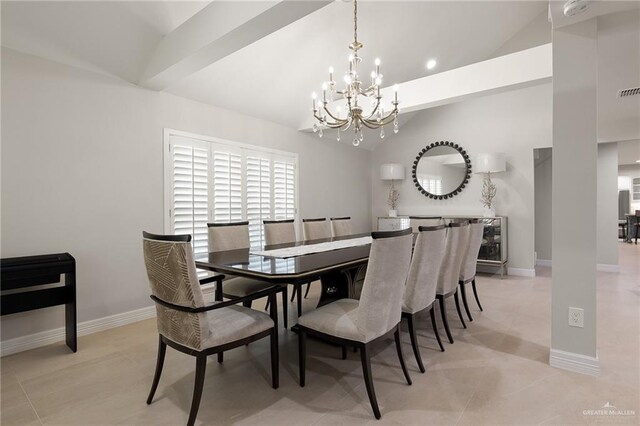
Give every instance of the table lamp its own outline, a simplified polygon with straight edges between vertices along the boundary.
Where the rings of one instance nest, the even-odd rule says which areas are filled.
[[[399,198],[399,193],[394,186],[394,181],[399,180],[405,180],[405,169],[402,164],[392,163],[381,165],[380,172],[380,180],[391,181],[389,196],[387,202],[390,208],[389,213],[389,217],[397,217],[397,206]]]
[[[475,162],[475,173],[484,174],[484,179],[481,198],[481,202],[485,208],[484,217],[494,217],[495,215],[493,200],[497,192],[497,187],[491,180],[491,174],[506,171],[506,163],[504,154],[498,153],[485,153],[477,155]]]

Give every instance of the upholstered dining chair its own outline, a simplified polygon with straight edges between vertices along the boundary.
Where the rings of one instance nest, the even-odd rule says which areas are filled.
[[[473,321],[468,304],[466,293],[466,284],[472,282],[472,287],[476,302],[481,312],[482,308],[480,303],[477,291],[475,278],[476,278],[477,261],[484,234],[484,221],[481,219],[469,219],[470,225],[468,243],[460,273],[459,282],[463,304],[469,321]]]
[[[249,249],[250,243],[248,225],[248,221],[240,222],[208,223],[208,246],[209,252],[215,252],[242,249]],[[269,286],[269,284],[259,280],[243,277],[228,277],[223,281],[222,288],[222,296],[229,299],[235,299],[245,297],[258,292]],[[280,291],[282,294],[283,324],[285,329],[288,328],[288,303],[287,286],[281,286]],[[251,307],[253,299],[243,302],[245,307]],[[209,290],[209,286],[203,286],[204,291]],[[270,302],[267,302],[267,310]]]
[[[331,225],[331,233],[332,237],[340,237],[344,236],[353,235],[352,225],[350,217],[336,217],[330,219]]]
[[[275,245],[295,242],[296,238],[295,223],[293,218],[288,220],[263,220],[265,239],[265,246]],[[297,304],[297,311],[299,317],[302,309],[302,299],[299,297],[301,285],[294,285],[291,297],[291,303],[298,295]],[[306,297],[309,291],[310,283],[307,283]]]
[[[469,232],[469,225],[468,221],[458,221],[447,224],[447,233],[445,253],[442,262],[438,277],[438,283],[436,293],[436,297],[439,303],[443,323],[449,342],[454,343],[447,318],[445,300],[451,296],[455,297],[457,311],[464,328],[466,328],[459,304],[458,293],[458,280],[467,245],[467,241]]]
[[[415,243],[407,280],[402,311],[402,318],[406,318],[411,342],[415,358],[419,368],[422,373],[426,371],[422,361],[416,335],[415,324],[416,314],[429,308],[433,330],[441,351],[445,351],[437,329],[435,314],[435,305],[438,277],[444,253],[446,240],[446,230],[444,225],[428,227],[421,226]]]
[[[310,240],[322,239],[326,239],[331,238],[331,232],[327,222],[326,218],[317,218],[315,219],[303,219],[303,233],[305,241]]]
[[[165,236],[143,232],[143,253],[152,298],[156,305],[157,323],[159,338],[157,361],[152,385],[146,402],[151,405],[162,373],[167,345],[179,351],[196,357],[196,370],[193,396],[187,426],[194,425],[201,400],[208,356],[242,346],[256,340],[269,336],[271,343],[271,371],[272,387],[276,390],[279,386],[279,366],[277,322],[277,309],[275,301],[275,287],[265,288],[261,291],[245,297],[223,302],[206,303],[197,276],[193,255],[190,235]],[[238,303],[266,296],[272,300],[270,315],[238,305]]]
[[[444,225],[444,219],[439,216],[409,216],[410,223],[412,231],[416,235],[419,231],[419,226],[433,226]]]
[[[290,219],[288,220],[263,220],[265,242],[265,246],[282,244],[296,242],[296,235],[294,219]]]
[[[413,238],[409,229],[400,231],[382,232],[372,232],[372,241],[366,275],[360,300],[350,299],[341,299],[302,315],[299,319],[299,370],[300,386],[305,387],[306,349],[306,334],[342,345],[343,358],[346,358],[346,346],[354,347],[360,350],[364,380],[372,409],[377,420],[381,417],[375,393],[371,372],[371,346],[393,332],[399,360],[407,383],[412,383],[404,361],[399,333],[404,290],[410,262]]]

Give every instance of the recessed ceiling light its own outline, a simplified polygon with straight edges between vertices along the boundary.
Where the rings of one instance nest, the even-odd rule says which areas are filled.
[[[640,160],[636,160],[636,163],[640,163]]]
[[[426,65],[427,69],[431,70],[432,69],[436,67],[437,63],[438,62],[434,59],[431,59],[427,61]]]
[[[575,16],[584,12],[588,9],[590,1],[588,0],[568,0],[564,5],[563,9],[564,15],[568,17]]]

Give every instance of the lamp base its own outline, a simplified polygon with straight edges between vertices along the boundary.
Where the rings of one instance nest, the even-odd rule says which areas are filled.
[[[388,216],[391,217],[397,217],[397,210],[389,210]]]

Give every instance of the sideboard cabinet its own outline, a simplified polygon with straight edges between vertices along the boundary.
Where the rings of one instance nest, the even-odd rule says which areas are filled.
[[[476,218],[481,219],[484,223],[484,231],[483,238],[478,257],[478,265],[500,267],[501,278],[506,273],[507,269],[508,252],[507,241],[507,217],[502,216],[494,217],[468,216],[442,216],[445,221],[458,218]],[[406,229],[411,227],[410,216],[400,216],[396,217],[378,217],[378,231],[390,231]]]

